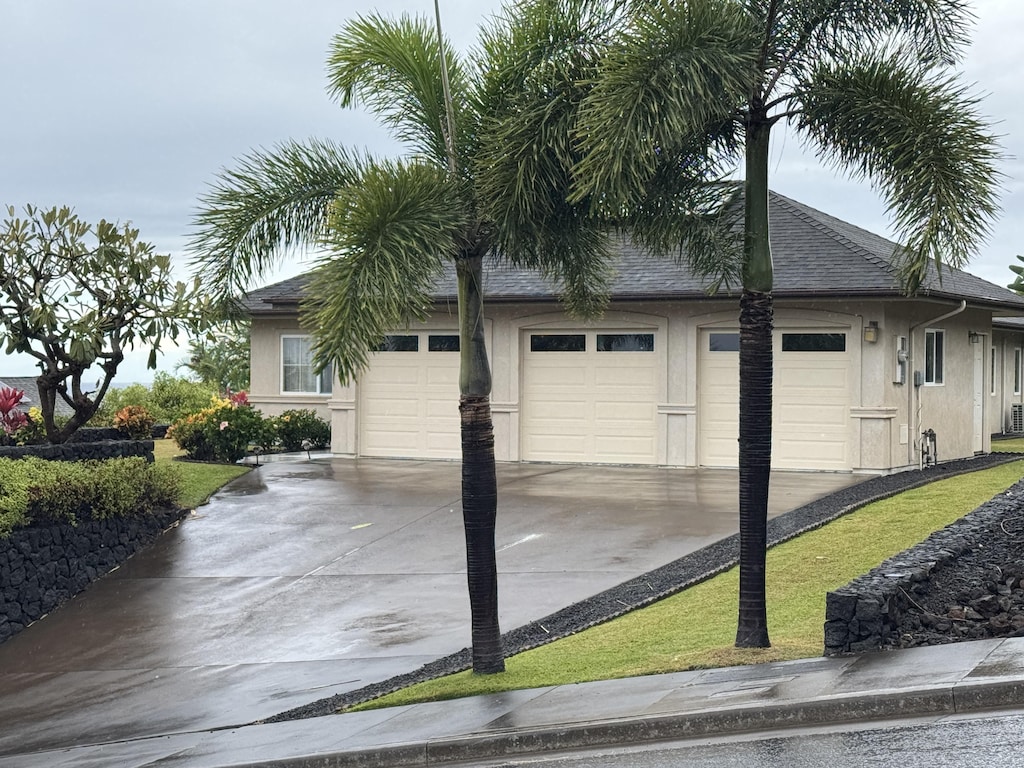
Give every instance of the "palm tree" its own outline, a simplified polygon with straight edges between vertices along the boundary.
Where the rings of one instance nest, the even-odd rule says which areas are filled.
[[[237,294],[295,246],[314,246],[324,253],[313,272],[302,309],[302,320],[314,334],[316,363],[322,367],[331,362],[343,382],[355,379],[387,332],[425,318],[432,307],[431,290],[447,266],[455,265],[460,333],[460,402],[462,446],[462,496],[472,628],[473,670],[482,674],[504,670],[497,609],[497,581],[494,543],[497,497],[490,401],[491,381],[484,340],[483,261],[488,255],[536,267],[565,285],[566,305],[580,313],[600,311],[604,274],[560,253],[542,236],[525,247],[500,248],[511,241],[481,182],[481,149],[492,141],[495,57],[533,49],[537,39],[503,39],[499,27],[485,35],[482,53],[468,67],[441,38],[439,14],[436,32],[426,20],[407,16],[394,20],[375,15],[353,19],[333,38],[328,59],[329,91],[345,107],[361,104],[373,112],[410,151],[403,159],[382,159],[366,156],[327,141],[288,142],[269,151],[256,151],[222,174],[203,200],[192,245],[198,267],[221,298]]]
[[[769,138],[774,127],[787,122],[821,159],[856,178],[869,179],[886,200],[901,247],[895,255],[907,292],[918,289],[930,264],[962,266],[986,234],[996,210],[999,149],[977,110],[977,101],[951,70],[965,48],[971,15],[964,0],[635,0],[614,4],[621,14],[619,29],[584,100],[574,130],[583,159],[575,166],[575,200],[598,197],[609,212],[627,219],[635,238],[657,251],[680,249],[706,264],[720,258],[724,276],[737,267],[742,288],[740,315],[739,501],[741,541],[737,647],[769,646],[765,599],[765,556],[771,441],[773,280],[768,217]],[[707,198],[729,187],[716,184],[741,167],[743,202],[712,206]],[[741,220],[742,240],[732,246],[728,232]]]

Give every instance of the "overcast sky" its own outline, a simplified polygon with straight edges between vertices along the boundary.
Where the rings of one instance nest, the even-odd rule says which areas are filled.
[[[268,147],[290,138],[325,137],[381,154],[398,150],[370,117],[338,107],[325,96],[324,62],[330,39],[346,19],[369,12],[434,14],[432,0],[159,0],[0,0],[0,72],[2,76],[0,135],[0,204],[71,205],[86,220],[104,219],[134,222],[142,238],[185,262],[183,255],[197,199],[218,171],[255,147]],[[984,97],[982,110],[995,124],[1005,149],[1003,211],[991,237],[968,270],[1001,286],[1013,279],[1008,267],[1024,249],[1015,235],[1024,223],[1024,82],[1020,41],[1024,28],[1024,3],[1019,0],[974,0],[978,21],[963,73]],[[820,166],[795,140],[778,133],[773,150],[771,185],[779,192],[882,235],[889,233],[883,205],[867,184],[851,182]],[[463,52],[473,44],[479,24],[500,6],[499,0],[440,0],[446,33]],[[120,382],[150,380],[140,354],[119,371]],[[0,375],[34,375],[30,360],[0,365]],[[172,371],[183,355],[173,349],[160,359],[160,369]],[[301,272],[302,264],[290,263],[275,278]]]

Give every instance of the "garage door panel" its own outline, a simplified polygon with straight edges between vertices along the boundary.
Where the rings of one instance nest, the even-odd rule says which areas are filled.
[[[386,418],[395,417],[416,419],[419,414],[419,400],[402,397],[377,397],[367,404],[366,412],[368,416]]]
[[[531,420],[553,424],[559,422],[572,422],[583,423],[588,420],[590,411],[587,403],[576,400],[549,400],[540,402],[534,402],[530,403]],[[546,431],[550,428],[537,423],[535,431]]]
[[[448,388],[453,386],[457,389],[459,382],[459,376],[458,361],[456,360],[444,367],[432,366],[426,369],[426,382],[427,386],[438,386]]]
[[[827,337],[820,351],[783,351],[780,342],[787,331],[778,328],[774,334],[773,431],[773,466],[782,469],[849,469],[849,398],[850,358],[842,332],[800,329],[795,335],[814,349],[817,340]],[[708,466],[736,466],[738,462],[739,368],[736,347],[718,345],[723,351],[712,351],[708,330],[700,333],[698,422],[700,452],[699,463]],[[728,337],[730,332],[714,331],[721,338]]]
[[[595,452],[599,455],[619,455],[625,457],[631,457],[637,463],[644,461],[654,450],[654,440],[650,438],[621,435],[616,437],[606,436],[596,436],[595,441]]]
[[[773,415],[773,421],[778,421],[786,428],[803,426],[845,434],[847,426],[844,422],[848,412],[848,408],[838,405],[814,405],[780,404]]]
[[[527,441],[530,451],[542,455],[551,455],[566,456],[561,460],[578,461],[583,461],[587,453],[586,437],[558,433],[556,434],[533,434],[528,437]]]
[[[446,421],[452,418],[458,418],[458,407],[457,400],[449,399],[443,400],[428,400],[426,403],[426,416],[429,418],[437,418]]]
[[[459,357],[457,353],[428,351],[428,333],[418,332],[418,350],[378,352],[371,356],[369,367],[359,379],[359,427],[360,433],[359,454],[367,456],[456,459],[460,456],[460,420],[458,410],[459,386]]]
[[[522,456],[524,460],[651,464],[656,462],[656,439],[657,357],[653,351],[598,351],[596,333],[572,331],[566,336],[585,337],[574,352],[536,351],[529,332],[524,336],[521,434]],[[648,349],[654,344],[653,338],[647,335]]]
[[[616,424],[624,422],[639,426],[654,425],[654,406],[648,403],[622,402],[609,400],[595,402],[596,412],[600,413],[600,423]]]
[[[600,387],[635,389],[639,387],[643,389],[652,389],[652,366],[643,366],[635,365],[627,368],[598,367],[594,369],[594,385]]]

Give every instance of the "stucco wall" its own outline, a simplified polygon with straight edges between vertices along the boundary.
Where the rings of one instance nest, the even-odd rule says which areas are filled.
[[[990,451],[990,424],[1000,421],[991,399],[988,356],[992,337],[989,313],[971,309],[933,325],[931,320],[957,307],[951,303],[869,301],[776,301],[776,327],[833,327],[846,330],[851,367],[849,378],[849,470],[881,472],[917,465],[920,432],[931,427],[937,434],[940,460],[973,455],[975,450]],[[582,324],[565,316],[554,303],[488,304],[486,331],[493,378],[492,402],[496,456],[503,461],[520,460],[521,400],[520,344],[524,330],[535,328],[652,328],[663,341],[657,346],[663,371],[657,405],[658,443],[656,463],[671,466],[697,466],[700,462],[698,344],[700,328],[738,326],[737,299],[709,299],[701,301],[615,303],[601,320]],[[293,407],[313,408],[332,421],[332,451],[338,455],[358,455],[360,387],[336,383],[332,396],[285,396],[280,393],[280,336],[302,332],[297,324],[282,318],[253,319],[251,402],[269,415]],[[924,369],[924,329],[939,326],[945,333],[945,382],[941,385],[913,386],[914,371]],[[983,398],[981,435],[974,425],[974,351],[982,355]],[[438,313],[421,327],[430,330],[456,330],[455,307]],[[896,383],[896,343],[901,335],[909,339],[905,383]],[[877,340],[865,340],[864,328],[870,323],[877,323]],[[978,345],[970,344],[969,332],[979,333]]]

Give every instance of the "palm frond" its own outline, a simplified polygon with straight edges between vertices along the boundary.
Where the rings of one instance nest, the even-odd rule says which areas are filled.
[[[905,248],[898,258],[906,285],[911,291],[921,283],[929,262],[960,267],[966,263],[986,236],[997,210],[1001,149],[977,109],[978,100],[956,76],[932,73],[910,63],[897,51],[889,55],[819,67],[797,93],[804,109],[797,128],[816,145],[820,157],[855,177],[870,179],[882,192],[893,216],[896,235]]]
[[[804,0],[783,5],[781,26],[806,43],[805,57],[812,61],[825,56],[842,60],[852,52],[865,51],[898,41],[912,49],[914,59],[931,64],[949,65],[961,60],[969,40],[969,30],[974,18],[968,0],[900,0],[896,2],[879,2],[875,0]]]
[[[455,182],[447,178],[443,168],[417,162],[383,162],[368,165],[357,182],[343,191],[332,208],[330,234],[325,241],[334,255],[315,269],[301,311],[302,323],[315,332],[315,364],[321,368],[332,362],[342,381],[351,381],[367,365],[369,353],[378,345],[386,333],[426,317],[431,309],[431,292],[446,260],[457,256],[467,224],[465,195]]]
[[[591,0],[522,0],[509,6],[483,34],[478,111],[487,118],[481,121],[480,141],[474,165],[481,213],[494,223],[497,250],[508,260],[534,266],[559,258],[545,251],[544,243],[567,240],[552,233],[567,226],[574,232],[579,229],[578,219],[587,215],[587,204],[565,204],[572,180],[572,168],[580,158],[572,142],[579,106],[588,82],[595,73],[601,44],[608,41],[615,15]]]
[[[327,64],[330,95],[346,107],[359,103],[378,116],[398,140],[411,146],[413,151],[444,165],[447,161],[445,134],[446,117],[437,32],[426,19],[404,15],[397,20],[372,15],[352,20],[333,38]],[[473,130],[468,123],[473,113],[467,109],[471,86],[456,50],[445,40],[445,51],[455,115],[456,130],[455,145],[459,148],[463,133]]]
[[[248,289],[252,280],[269,272],[291,248],[317,246],[325,231],[328,210],[335,197],[357,179],[359,160],[343,148],[328,142],[313,140],[306,143],[288,142],[268,151],[258,151],[242,159],[236,168],[222,171],[207,193],[200,198],[200,208],[192,220],[195,231],[189,245],[193,265],[197,268],[212,295],[223,301],[240,291]]]
[[[740,284],[743,258],[743,224],[742,185],[735,182],[714,182],[711,175],[706,181],[681,189],[674,175],[655,175],[647,188],[645,197],[633,207],[623,225],[635,243],[651,253],[670,255],[687,266],[695,274],[708,279],[708,292],[714,294],[719,288]]]
[[[705,134],[708,125],[719,125],[741,115],[759,77],[756,71],[760,40],[754,20],[739,3],[723,0],[696,0],[684,3],[642,3],[601,63],[598,81],[583,100],[577,137],[585,157],[576,167],[577,183],[574,200],[589,194],[600,196],[617,205],[642,195],[645,185],[659,164],[659,152],[671,155],[690,144],[692,136]]]

